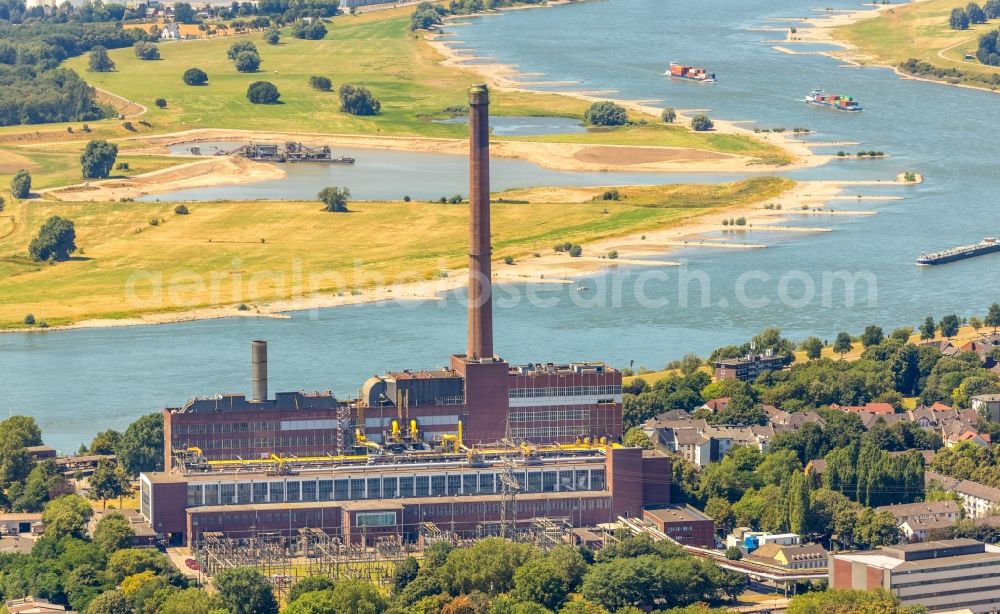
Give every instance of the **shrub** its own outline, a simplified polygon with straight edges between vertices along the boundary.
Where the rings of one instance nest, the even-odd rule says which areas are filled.
[[[449,198],[448,201],[451,204],[461,204],[463,199],[461,195],[456,194]]]
[[[694,131],[706,131],[714,129],[714,123],[706,114],[700,114],[692,118],[691,126]]]
[[[244,303],[240,303],[237,307],[238,312],[239,311],[248,311],[249,307]]]
[[[115,165],[116,170],[129,170],[130,166],[128,162],[120,162]]]
[[[156,98],[154,102],[155,106],[156,106],[161,109],[165,108],[167,107],[167,103],[166,99],[162,98]]]
[[[676,111],[672,108],[665,108],[662,113],[661,118],[666,123],[673,123],[677,116]]]
[[[42,320],[38,322],[38,328],[40,328],[44,329],[49,327],[49,326],[45,320]]]
[[[600,101],[592,104],[584,114],[585,121],[589,124],[597,126],[620,126],[626,124],[628,121],[627,111],[621,106],[611,101]]]
[[[377,115],[380,111],[380,102],[374,98],[370,90],[364,87],[358,87],[348,84],[344,84],[339,89],[339,94],[341,102],[340,110],[354,115],[363,116]]]
[[[174,209],[174,213],[178,215],[185,215],[189,214],[189,210],[186,205],[182,204],[178,204]]]
[[[154,217],[150,219],[149,224],[149,225],[154,226],[158,226],[160,222],[158,218]]]
[[[573,244],[568,251],[571,257],[578,257],[582,255],[582,247],[579,245]]]
[[[605,191],[602,195],[602,200],[609,201],[616,201],[620,200],[620,192],[616,189],[610,189],[612,190]]]
[[[22,169],[16,172],[10,181],[10,189],[13,196],[19,199],[27,198],[29,196],[31,187],[31,174],[26,170]]]
[[[615,250],[611,250],[607,255],[608,260],[609,259],[617,259],[619,255],[617,251]]]
[[[740,226],[745,226],[747,222],[745,217],[737,217],[735,221],[735,225]]]
[[[905,182],[915,182],[916,180],[916,175],[915,173],[911,171],[906,171],[908,172],[905,172],[903,177]]]
[[[231,60],[235,60],[241,52],[250,52],[258,54],[258,51],[253,42],[243,40],[243,41],[234,42],[227,51],[227,57]]]
[[[32,326],[34,325],[36,321],[34,316],[30,313],[26,314],[23,320],[24,325],[28,326]]]
[[[160,54],[158,46],[152,43],[141,41],[137,41],[133,46],[133,50],[136,57],[142,60],[156,60],[160,59]]]
[[[270,45],[277,45],[280,41],[280,33],[277,29],[273,28],[268,30],[267,30],[263,36],[263,40]]]
[[[205,84],[208,80],[208,75],[200,69],[196,68],[190,68],[185,71],[183,75],[183,82],[188,85],[193,86],[199,86]]]
[[[312,89],[320,91],[329,92],[332,88],[332,83],[329,78],[322,76],[311,76],[309,82]]]
[[[514,258],[511,256],[506,256],[504,259],[504,263],[508,265],[513,265],[514,263]]]
[[[254,104],[275,104],[279,101],[280,93],[273,83],[262,81],[258,81],[251,84],[248,88],[247,93],[247,97],[250,102]]]
[[[411,197],[408,195],[404,195],[403,200],[405,202],[411,202]]]
[[[235,67],[237,71],[245,73],[251,73],[255,72],[259,69],[261,62],[260,56],[256,52],[244,51],[239,53],[235,59]]]

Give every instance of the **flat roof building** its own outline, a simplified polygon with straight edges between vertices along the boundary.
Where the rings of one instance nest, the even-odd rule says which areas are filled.
[[[715,525],[713,519],[690,505],[675,505],[643,510],[643,518],[655,524],[659,530],[683,545],[688,545],[709,548],[715,548]]]
[[[996,612],[1000,606],[1000,548],[969,539],[954,539],[886,547],[871,551],[837,553],[830,556],[829,584],[831,588],[865,590],[884,588],[900,598],[903,606],[922,605],[932,612],[938,612],[966,608],[974,612]]]

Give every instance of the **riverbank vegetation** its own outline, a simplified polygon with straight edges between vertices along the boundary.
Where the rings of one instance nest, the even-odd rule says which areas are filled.
[[[995,90],[1000,84],[1000,69],[988,64],[989,53],[981,53],[980,38],[997,29],[1000,7],[993,3],[983,10],[982,16],[973,8],[976,20],[969,19],[968,10],[971,5],[967,1],[951,0],[927,0],[920,2],[901,5],[885,10],[877,17],[838,28],[834,32],[834,38],[847,42],[857,48],[847,54],[860,62],[893,66],[905,73],[924,78],[939,80],[954,85],[961,84]],[[966,16],[964,20],[956,14],[960,27],[955,29],[952,24],[952,14],[956,9]]]
[[[91,318],[119,318],[166,310],[179,311],[251,301],[251,286],[259,293],[252,300],[267,301],[290,298],[315,291],[335,295],[373,286],[382,278],[387,284],[435,279],[441,271],[466,265],[467,209],[459,205],[410,202],[351,202],[350,213],[330,216],[318,202],[210,202],[186,204],[188,215],[175,215],[175,203],[64,203],[20,201],[7,204],[9,216],[0,220],[0,327],[20,328],[26,312],[55,325]],[[776,196],[795,185],[788,179],[769,177],[718,185],[675,185],[620,188],[621,201],[592,200],[604,191],[596,187],[586,201],[554,203],[544,198],[547,189],[519,190],[507,199],[520,201],[493,205],[495,257],[530,257],[539,247],[567,241],[583,245],[604,238],[622,236],[680,224],[724,206],[744,206]],[[74,222],[78,256],[55,267],[28,260],[26,247],[43,222],[54,214]],[[158,302],[151,293],[152,277],[130,278],[136,270],[154,275],[176,295],[163,294]],[[135,283],[138,303],[128,302],[129,279]],[[204,284],[181,279],[186,271],[203,280]],[[300,288],[291,283],[296,270],[300,276]],[[368,237],[363,243],[344,239],[356,236]],[[151,227],[150,218],[162,220]]]

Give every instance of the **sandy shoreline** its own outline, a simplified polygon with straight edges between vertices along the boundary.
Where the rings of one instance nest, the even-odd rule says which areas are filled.
[[[751,205],[726,207],[663,229],[614,237],[583,245],[584,257],[572,258],[563,253],[544,252],[538,257],[521,257],[512,266],[496,260],[493,265],[495,284],[572,284],[581,278],[594,275],[614,267],[673,267],[683,263],[660,259],[671,251],[684,248],[743,249],[767,249],[766,234],[757,242],[732,241],[755,233],[793,232],[798,233],[832,232],[832,229],[819,226],[783,226],[783,222],[798,215],[847,215],[870,216],[877,212],[831,209],[826,203],[837,199],[845,188],[853,186],[910,186],[898,178],[893,180],[800,182],[783,194]],[[93,319],[44,329],[48,332],[89,328],[108,328],[166,324],[234,317],[289,318],[288,313],[386,301],[418,301],[439,300],[442,293],[459,289],[465,286],[468,273],[466,268],[448,270],[448,276],[426,281],[390,284],[377,288],[364,288],[357,294],[341,295],[298,296],[249,306],[249,311],[240,311],[233,305],[152,314],[122,319]],[[561,202],[586,202],[592,198],[593,190],[582,188],[551,188],[551,200]],[[723,220],[745,217],[746,226],[723,226]],[[15,333],[42,331],[42,329],[0,329],[0,333]],[[722,238],[708,238],[708,234],[726,230]],[[617,259],[609,259],[605,256],[612,251],[619,253]]]

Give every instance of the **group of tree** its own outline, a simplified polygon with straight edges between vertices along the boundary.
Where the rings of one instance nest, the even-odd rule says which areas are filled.
[[[976,58],[983,64],[993,66],[1000,66],[1000,45],[998,45],[998,37],[1000,37],[1000,32],[994,30],[982,35],[979,39],[976,54]]]
[[[320,76],[310,76],[309,83],[311,88],[318,91],[328,92],[332,90],[332,81],[328,77]]]
[[[348,188],[344,187],[327,187],[320,191],[317,197],[325,206],[326,211],[331,212],[348,212],[347,206],[350,198],[350,192]]]
[[[376,99],[368,88],[348,84],[344,84],[339,87],[340,106],[340,110],[353,115],[364,116],[370,116],[379,114],[381,107],[380,102]]]
[[[301,19],[294,22],[291,27],[291,33],[294,38],[309,40],[322,40],[327,34],[327,29],[321,20],[316,19],[310,20]]]
[[[227,57],[233,62],[237,71],[247,73],[256,72],[259,68],[261,63],[261,59],[255,44],[249,41],[244,40],[233,43],[228,50]]]
[[[138,41],[133,45],[133,50],[136,57],[142,60],[156,60],[160,59],[159,47],[153,43],[142,41]]]
[[[983,24],[987,22],[988,18],[993,18],[1000,17],[1000,6],[998,6],[997,0],[992,0],[986,4],[985,9],[975,2],[969,2],[965,8],[957,7],[952,10],[949,16],[949,25],[952,29],[961,30],[965,30],[969,28],[970,24]]]
[[[628,115],[626,109],[619,104],[609,101],[599,101],[592,104],[584,113],[584,119],[586,123],[595,126],[603,126],[607,127],[620,126],[624,125],[628,123]]]
[[[411,15],[410,29],[414,31],[428,29],[441,23],[444,16],[451,15],[467,15],[522,4],[532,5],[542,4],[545,0],[451,0],[447,7],[426,2],[419,3]]]

